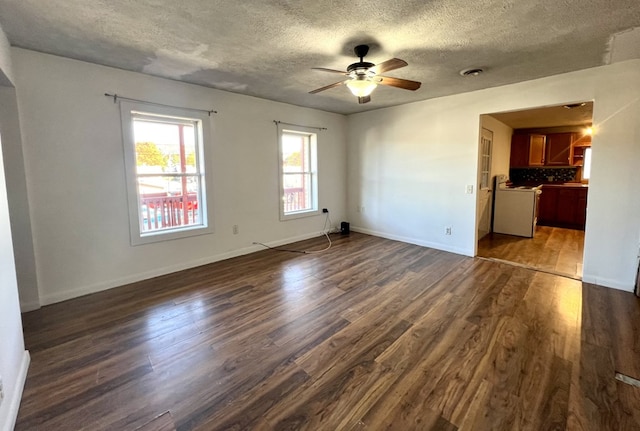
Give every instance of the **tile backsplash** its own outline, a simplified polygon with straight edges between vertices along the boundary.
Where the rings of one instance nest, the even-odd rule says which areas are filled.
[[[578,168],[576,167],[570,167],[566,168],[510,168],[510,178],[513,184],[536,182],[542,183],[557,182],[568,182],[575,181]]]

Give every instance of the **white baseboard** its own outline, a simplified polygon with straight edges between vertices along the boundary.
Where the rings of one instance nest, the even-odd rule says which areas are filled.
[[[265,248],[259,245],[251,245],[249,246],[203,258],[164,267],[119,278],[90,285],[40,296],[41,305],[47,305],[102,291],[132,283],[204,265],[264,250]],[[313,232],[306,234],[266,243],[265,244],[271,247],[275,247],[321,236],[324,232]]]
[[[633,284],[629,285],[628,283],[625,283],[620,280],[610,279],[600,277],[588,274],[583,274],[582,279],[583,283],[588,283],[615,289],[629,292],[633,292],[635,287]]]
[[[15,427],[16,419],[17,421],[18,412],[25,384],[30,361],[30,356],[29,352],[25,350],[19,372],[17,378],[14,390],[10,395],[8,400],[4,400],[9,402],[9,413],[8,420],[3,431],[12,431]]]
[[[20,307],[21,313],[23,313],[36,310],[40,308],[41,308],[41,306],[39,302],[20,302]]]
[[[399,241],[407,243],[435,249],[471,257],[474,257],[474,250],[469,250],[445,244],[426,241],[410,237],[406,237],[359,227],[355,226],[356,227],[351,226],[350,229],[354,231],[388,239]]]

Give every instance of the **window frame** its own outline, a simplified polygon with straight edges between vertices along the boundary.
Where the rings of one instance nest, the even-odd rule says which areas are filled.
[[[205,113],[192,110],[162,106],[147,103],[126,101],[122,100],[120,106],[124,155],[128,213],[129,217],[130,243],[135,246],[214,233],[211,207],[212,203],[211,195],[212,187],[211,170],[207,169],[207,165],[211,132],[210,117]],[[175,227],[152,232],[142,232],[140,227],[141,211],[139,199],[138,181],[139,177],[136,167],[136,156],[134,126],[136,115],[156,119],[161,123],[162,116],[168,119],[167,124],[172,120],[193,122],[196,126],[196,159],[198,167],[198,172],[192,175],[200,177],[200,200],[198,204],[198,209],[201,215],[201,224]]]
[[[319,189],[318,184],[319,180],[318,167],[318,131],[314,129],[301,126],[283,125],[278,123],[278,137],[277,141],[278,149],[278,171],[279,193],[279,205],[280,221],[284,221],[314,216],[320,214],[319,201]],[[311,184],[310,188],[311,194],[311,209],[286,213],[285,208],[284,193],[285,195],[284,184],[283,155],[283,135],[288,134],[302,135],[308,137],[309,155],[309,163],[310,169],[308,173],[311,179]],[[302,172],[303,175],[308,172]]]

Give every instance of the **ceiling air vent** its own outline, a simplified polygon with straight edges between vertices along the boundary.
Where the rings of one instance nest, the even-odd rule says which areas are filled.
[[[468,69],[465,69],[459,72],[461,76],[477,76],[483,73],[483,69],[479,68],[472,68]]]

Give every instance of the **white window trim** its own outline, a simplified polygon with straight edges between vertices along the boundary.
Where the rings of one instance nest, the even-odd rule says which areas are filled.
[[[151,104],[123,101],[120,104],[127,194],[131,245],[135,246],[213,233],[212,200],[212,171],[208,167],[208,147],[211,142],[211,119],[207,114],[191,110],[161,106]],[[192,226],[187,226],[159,232],[141,233],[139,222],[140,218],[136,168],[135,143],[132,112],[142,112],[162,116],[198,120],[201,126],[198,145],[200,170],[205,175],[202,183],[200,211],[202,211],[202,225]]]
[[[307,127],[278,124],[277,130],[278,162],[278,184],[280,221],[284,221],[314,216],[321,214],[319,207],[318,178],[318,130],[313,128],[307,128]],[[310,136],[310,146],[315,157],[311,158],[312,190],[312,209],[300,211],[293,213],[285,214],[284,207],[284,191],[282,161],[283,156],[282,151],[282,136],[284,132],[290,132],[308,135]]]

